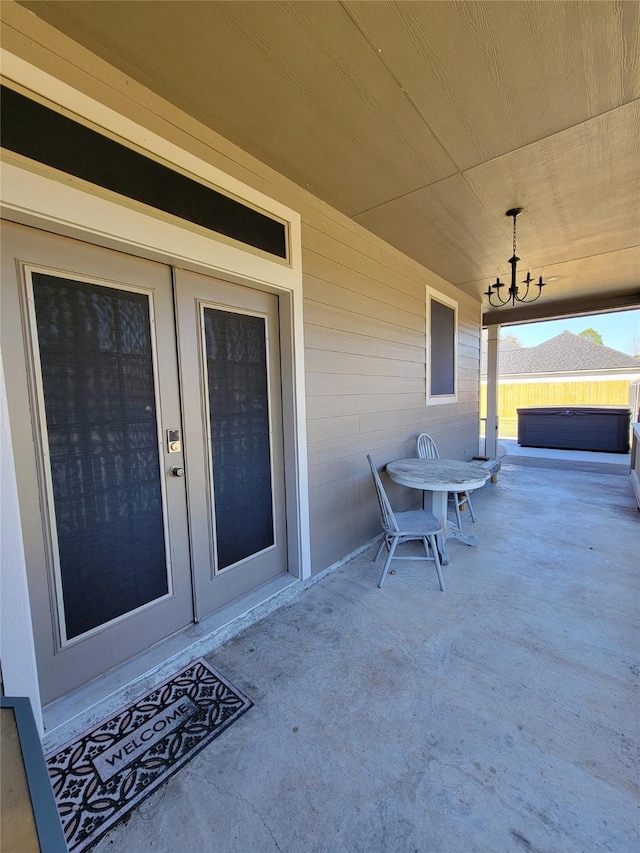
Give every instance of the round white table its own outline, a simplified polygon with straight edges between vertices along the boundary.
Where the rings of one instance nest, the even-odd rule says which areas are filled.
[[[449,558],[446,549],[446,538],[452,538],[474,547],[480,543],[478,537],[464,534],[456,524],[448,519],[447,508],[447,500],[448,492],[461,492],[474,490],[484,485],[490,474],[483,466],[474,463],[443,459],[426,459],[410,458],[390,462],[385,469],[394,482],[412,488],[432,492],[432,512],[440,520],[442,532],[438,541],[442,564],[448,564]]]

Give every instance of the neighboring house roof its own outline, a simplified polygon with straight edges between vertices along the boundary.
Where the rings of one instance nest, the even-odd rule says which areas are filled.
[[[565,331],[551,339],[533,347],[520,347],[510,342],[500,343],[499,352],[499,376],[530,374],[580,372],[587,371],[591,372],[619,370],[640,372],[640,359],[634,357],[598,343],[589,338]],[[481,366],[482,377],[486,376],[486,353],[484,353]]]

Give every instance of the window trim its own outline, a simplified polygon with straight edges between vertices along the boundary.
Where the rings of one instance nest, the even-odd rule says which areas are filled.
[[[426,356],[426,406],[449,404],[458,402],[458,302],[431,287],[426,286],[426,342],[425,346]],[[432,360],[431,343],[431,305],[434,300],[454,310],[453,356],[454,360],[453,370],[454,382],[454,390],[452,394],[431,394],[431,366]]]

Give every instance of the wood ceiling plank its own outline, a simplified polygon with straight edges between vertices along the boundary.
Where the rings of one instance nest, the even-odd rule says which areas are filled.
[[[640,32],[639,4],[624,2],[472,2],[373,3],[356,1],[345,4],[348,10],[425,119],[461,171],[617,107],[640,96],[638,37]]]
[[[509,223],[488,207],[472,190],[460,174],[422,189],[355,216],[355,220],[455,285],[482,277],[487,259],[493,259],[493,270],[503,255],[503,249],[509,239]]]
[[[253,2],[214,3],[184,2],[106,2],[102,0],[43,2],[24,5],[147,87],[348,214],[369,207],[455,172],[455,166],[420,117],[339,3]]]
[[[579,292],[582,297],[594,296],[601,293],[636,289],[640,294],[640,247],[632,247],[613,252],[586,257],[550,265],[545,267],[545,279],[556,278],[546,286],[543,296],[546,302],[555,302],[567,300]],[[461,289],[470,295],[479,296],[491,281],[486,278],[462,284]]]
[[[513,202],[525,209],[517,221],[518,253],[526,263],[539,267],[573,259],[615,251],[640,243],[640,206],[637,199],[640,180],[640,101],[636,101],[466,172],[464,177],[476,196],[493,209],[506,209]],[[498,261],[506,271],[510,246],[506,244]],[[490,274],[496,267],[487,260],[485,272]]]
[[[456,285],[494,278],[498,268],[503,275],[509,270],[512,220],[503,215],[507,208],[518,205],[526,209],[518,221],[518,253],[522,260],[519,269],[546,267],[569,259],[616,251],[640,243],[640,207],[637,202],[637,190],[640,183],[640,139],[635,129],[640,125],[640,102],[636,101],[572,128],[413,193],[355,217],[357,221]]]
[[[518,224],[518,248],[524,262],[543,263],[614,251],[634,239],[638,158],[637,105],[619,106],[640,96],[638,2],[470,3],[204,2],[43,2],[22,4],[127,74],[150,89],[139,108],[154,110],[162,97],[184,111],[184,133],[198,134],[195,118],[344,212],[366,211],[353,219],[378,236],[354,236],[390,269],[398,262],[391,249],[376,243],[379,236],[443,278],[458,284],[485,281],[510,254],[510,222],[503,216],[506,208],[520,203],[528,209]],[[306,212],[307,195],[291,183],[292,205]],[[422,281],[421,272],[406,259],[406,275],[414,284]],[[620,286],[632,287],[624,267],[619,269]],[[403,281],[396,288],[410,294],[415,285]],[[586,279],[572,278],[576,297]],[[444,156],[435,137],[441,139],[453,159]],[[459,176],[454,160],[461,166],[476,164]],[[332,221],[326,233],[341,231]]]

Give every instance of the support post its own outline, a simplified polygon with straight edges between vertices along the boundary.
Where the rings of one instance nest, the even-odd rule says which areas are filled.
[[[485,455],[490,459],[496,459],[498,450],[498,364],[500,324],[488,326],[487,388],[486,407],[486,432]]]

